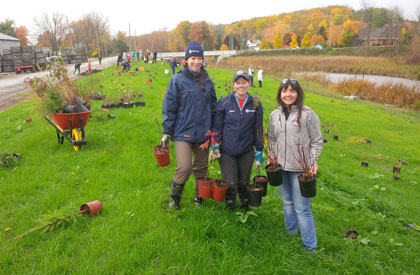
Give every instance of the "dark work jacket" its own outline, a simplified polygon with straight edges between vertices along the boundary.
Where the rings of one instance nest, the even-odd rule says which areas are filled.
[[[221,140],[220,153],[235,157],[248,152],[255,147],[257,151],[262,151],[263,147],[260,140],[263,136],[263,109],[261,103],[248,94],[248,97],[241,110],[238,102],[234,93],[232,93],[221,99],[219,101],[217,105],[213,131],[218,133],[217,140]]]
[[[205,91],[202,91],[200,85],[200,77],[194,77],[188,69],[184,68],[170,79],[165,96],[162,109],[163,127],[163,133],[171,136],[173,141],[202,142],[206,141],[206,132],[212,129],[212,123],[215,112],[217,101],[213,83],[206,71],[205,73],[204,80]]]

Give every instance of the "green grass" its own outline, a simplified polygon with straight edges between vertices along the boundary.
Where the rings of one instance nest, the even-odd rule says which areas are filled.
[[[339,126],[339,141],[328,140],[319,160],[318,194],[311,202],[319,242],[317,255],[310,255],[301,246],[301,238],[287,235],[284,226],[281,199],[275,188],[270,187],[261,207],[253,208],[259,217],[251,216],[245,224],[240,223],[235,212],[226,211],[223,204],[207,199],[201,208],[195,208],[192,202],[194,190],[192,177],[187,183],[179,212],[166,211],[165,204],[169,199],[171,179],[176,165],[174,150],[171,142],[171,165],[165,168],[157,167],[151,148],[159,143],[160,137],[154,119],[157,115],[161,123],[162,96],[171,76],[163,73],[164,69],[170,69],[168,65],[155,64],[149,66],[150,72],[138,72],[134,77],[128,74],[116,75],[112,67],[90,77],[101,77],[105,95],[118,95],[117,84],[124,84],[145,95],[146,106],[130,109],[112,109],[107,113],[101,112],[100,101],[94,102],[92,115],[86,127],[88,144],[75,153],[70,143],[65,140],[63,145],[58,144],[54,128],[42,118],[34,114],[34,100],[21,103],[0,114],[0,152],[19,152],[23,156],[17,168],[0,169],[0,274],[51,274],[64,273],[87,274],[184,274],[214,274],[349,273],[416,274],[420,266],[418,255],[420,233],[403,227],[404,223],[420,224],[420,215],[418,208],[420,166],[419,149],[420,114],[362,101],[345,101],[337,96],[331,97],[315,93],[326,88],[316,83],[302,82],[307,97],[305,103],[316,111],[323,124],[330,122]],[[42,214],[69,207],[76,211],[81,204],[97,199],[103,202],[103,212],[93,218],[81,217],[75,224],[44,234],[37,232],[14,242],[14,237],[37,225],[36,221]],[[278,82],[266,76],[263,89],[253,88],[251,94],[260,96],[267,116],[276,106],[275,100]],[[221,69],[208,69],[215,84],[218,97],[226,95],[225,82],[229,85],[233,72]],[[403,167],[400,181],[393,181],[392,168],[401,158],[409,164]],[[370,138],[373,143],[356,145],[345,143],[347,137],[360,136]],[[360,240],[349,240],[344,237],[345,232],[353,228],[360,232]],[[359,167],[364,151],[368,153],[369,169]],[[33,123],[26,124],[23,120],[33,116]],[[154,80],[150,86],[144,86],[148,78]],[[115,114],[117,119],[106,118],[109,113]]]

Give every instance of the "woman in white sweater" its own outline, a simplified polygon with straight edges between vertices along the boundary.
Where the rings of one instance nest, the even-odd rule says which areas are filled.
[[[316,233],[313,219],[310,207],[310,199],[302,196],[300,190],[298,177],[303,171],[302,166],[306,165],[310,174],[316,175],[318,169],[317,164],[317,160],[322,150],[323,142],[322,134],[320,128],[320,120],[313,110],[303,104],[304,96],[304,92],[296,79],[284,79],[281,84],[278,90],[277,100],[280,106],[270,114],[270,118],[268,135],[270,147],[275,149],[275,154],[278,163],[282,168],[282,183],[278,188],[282,199],[284,211],[286,229],[290,234],[297,235],[300,228],[303,246],[311,252],[315,252],[317,245]]]

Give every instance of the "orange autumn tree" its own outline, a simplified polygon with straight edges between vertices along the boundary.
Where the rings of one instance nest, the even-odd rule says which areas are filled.
[[[27,46],[29,43],[29,41],[27,37],[28,33],[28,31],[26,27],[25,26],[21,26],[14,29],[16,36],[16,38],[20,39],[21,46]]]

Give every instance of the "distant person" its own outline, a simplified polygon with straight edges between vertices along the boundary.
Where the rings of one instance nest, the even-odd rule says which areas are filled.
[[[258,70],[259,68],[257,75],[259,83],[259,88],[262,88],[263,76],[263,71],[261,67],[259,65]]]
[[[132,56],[133,62],[136,55],[135,49],[134,51],[133,49]]]
[[[122,58],[123,56],[123,61],[126,61],[127,59],[127,54],[128,53],[124,52]]]
[[[98,59],[99,65],[101,65],[102,57],[99,53]]]
[[[91,61],[88,61],[88,70],[90,73],[91,69]]]
[[[152,63],[156,63],[157,61],[157,53],[155,50],[153,53],[153,58]]]
[[[81,63],[77,63],[76,65],[75,63],[74,72],[75,75],[76,71],[78,71],[80,75],[80,71]]]
[[[120,53],[117,58],[117,66],[121,65],[120,64],[123,60],[123,55],[124,54]]]
[[[127,61],[125,60],[121,62],[121,66],[123,67],[122,72],[129,72],[129,71],[131,67],[131,64]]]
[[[254,70],[251,64],[248,69],[248,75],[250,76],[251,86],[251,87],[255,87],[253,83],[254,83],[253,80]]]
[[[146,52],[144,60],[145,63],[148,63],[149,61],[149,54],[150,53]]]
[[[172,75],[175,75],[175,70],[178,64],[177,63],[176,57],[172,57],[174,58],[170,61],[170,65],[172,70]]]
[[[139,62],[140,53],[138,49],[137,50],[136,52],[137,62]]]
[[[207,65],[207,61],[204,61],[203,64],[203,66],[206,70]]]
[[[130,55],[128,54],[127,53],[126,60],[126,61],[130,63],[131,59]]]

